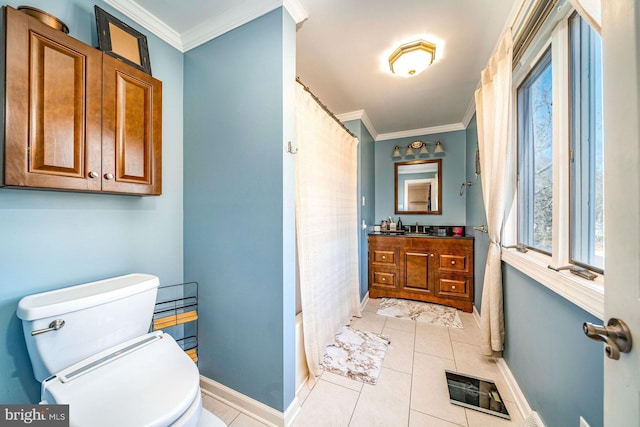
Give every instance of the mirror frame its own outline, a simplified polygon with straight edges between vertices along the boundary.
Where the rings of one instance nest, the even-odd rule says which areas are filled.
[[[395,214],[442,214],[442,190],[443,186],[442,177],[442,159],[435,159],[431,160],[418,160],[403,162],[398,162],[394,163],[394,210]],[[414,211],[404,210],[402,211],[398,210],[398,170],[399,166],[404,166],[416,164],[426,164],[428,163],[437,163],[438,167],[437,176],[439,188],[438,191],[437,203],[438,209],[429,211]]]

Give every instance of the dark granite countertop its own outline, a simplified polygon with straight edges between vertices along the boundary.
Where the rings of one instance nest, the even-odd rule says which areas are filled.
[[[472,236],[465,236],[467,235],[459,236],[455,236],[451,235],[441,236],[431,233],[413,233],[407,232],[403,233],[393,232],[395,233],[385,232],[369,232],[368,235],[373,236],[398,237],[408,237],[431,238],[438,238],[465,239],[469,239],[473,240],[475,238]]]

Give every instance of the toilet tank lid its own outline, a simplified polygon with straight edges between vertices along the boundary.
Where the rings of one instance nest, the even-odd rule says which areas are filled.
[[[149,274],[135,273],[55,290],[27,296],[21,299],[18,305],[17,315],[20,319],[29,321],[46,318],[103,304],[159,287],[159,278]]]

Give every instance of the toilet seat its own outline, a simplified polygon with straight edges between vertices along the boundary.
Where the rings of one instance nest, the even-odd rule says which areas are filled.
[[[167,426],[173,424],[188,425],[197,424],[201,412],[193,406],[201,407],[198,369],[190,357],[185,354],[172,337],[159,330],[118,345],[67,368],[43,382],[43,399],[52,404],[69,404],[70,422],[72,426],[123,426]]]

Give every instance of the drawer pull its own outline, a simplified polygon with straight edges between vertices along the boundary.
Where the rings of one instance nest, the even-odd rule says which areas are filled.
[[[454,285],[451,287],[454,291],[456,288],[456,286]]]
[[[434,254],[430,254],[430,257],[434,257]]]
[[[452,260],[451,263],[451,265],[455,265],[456,264],[455,260]]]
[[[386,260],[386,256],[383,255],[382,258],[384,260]]]
[[[385,281],[386,281],[386,278],[384,277],[380,280]]]

